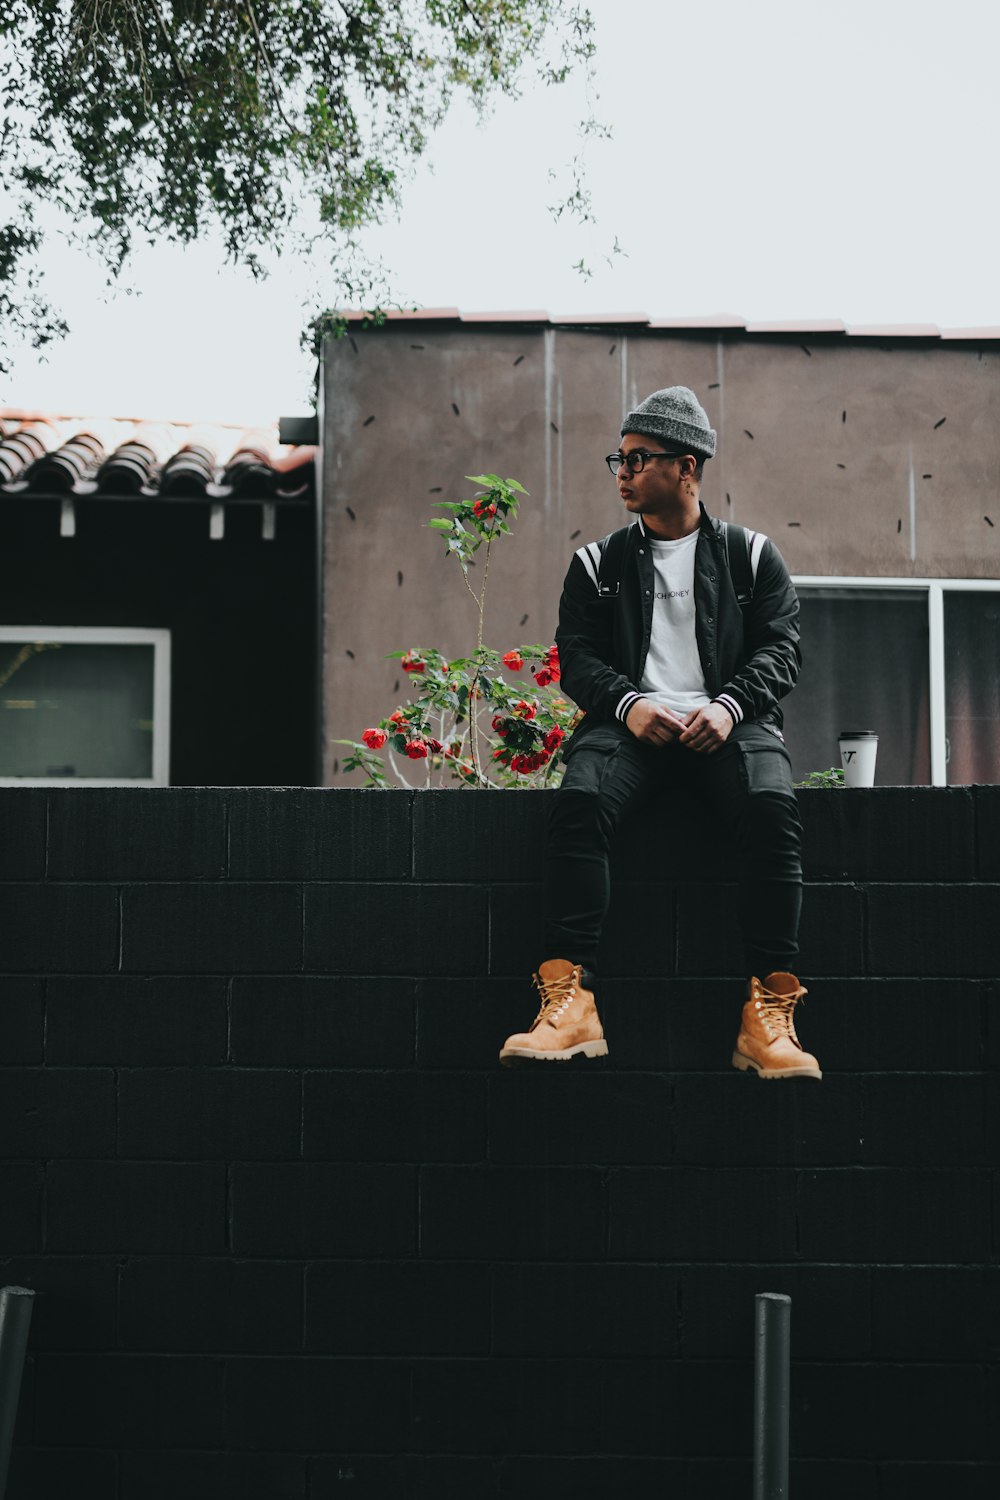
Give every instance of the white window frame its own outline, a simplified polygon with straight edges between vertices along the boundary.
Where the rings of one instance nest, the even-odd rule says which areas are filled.
[[[929,711],[931,786],[947,787],[947,752],[945,678],[944,599],[945,592],[969,592],[1000,593],[1000,579],[891,578],[867,576],[843,576],[793,575],[792,581],[798,591],[852,589],[886,589],[923,593],[927,596],[929,653]]]
[[[18,642],[47,641],[86,644],[153,645],[153,735],[152,776],[143,778],[29,777],[0,776],[0,786],[97,787],[127,786],[148,787],[169,785],[171,648],[170,630],[123,627],[87,627],[28,625],[0,625],[0,642]]]

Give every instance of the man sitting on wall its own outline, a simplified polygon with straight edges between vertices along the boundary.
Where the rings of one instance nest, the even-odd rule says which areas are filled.
[[[586,715],[564,751],[568,767],[553,802],[546,869],[545,960],[534,977],[542,1005],[529,1031],[508,1037],[499,1059],[508,1065],[604,1055],[608,1050],[594,996],[595,958],[610,895],[609,850],[618,826],[658,787],[675,795],[691,793],[716,809],[728,834],[725,843],[712,849],[720,875],[737,874],[748,986],[732,1064],[765,1078],[822,1077],[816,1058],[802,1050],[794,1025],[795,1004],[806,992],[794,974],[801,898],[800,826],[778,702],[793,687],[800,667],[798,601],[782,557],[769,538],[711,519],[698,499],[704,463],[716,453],[716,434],[693,391],[677,386],[654,392],[622,424],[620,450],[606,459],[633,524],[575,552],[565,579],[557,635],[564,688]]]

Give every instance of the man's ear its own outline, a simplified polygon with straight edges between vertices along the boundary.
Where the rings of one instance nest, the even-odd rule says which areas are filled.
[[[689,480],[695,477],[697,466],[697,459],[692,455],[689,454],[682,457],[680,473],[683,478]]]

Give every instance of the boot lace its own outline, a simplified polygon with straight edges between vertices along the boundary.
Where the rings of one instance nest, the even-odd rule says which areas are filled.
[[[532,1030],[545,1019],[551,1020],[563,1013],[575,997],[575,992],[579,973],[574,969],[568,974],[557,979],[543,980],[537,972],[533,976],[533,983],[539,992],[542,1002],[538,1013],[530,1029]]]
[[[802,986],[788,995],[778,995],[761,986],[755,1003],[761,1019],[772,1039],[777,1040],[785,1036],[801,1047],[794,1025],[794,1010],[797,1003],[804,1002],[803,998],[807,992]]]

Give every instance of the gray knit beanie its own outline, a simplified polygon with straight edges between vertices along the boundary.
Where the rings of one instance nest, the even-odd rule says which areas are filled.
[[[628,413],[621,427],[621,437],[630,432],[653,437],[706,457],[714,457],[716,450],[716,431],[710,427],[707,414],[692,391],[685,386],[673,386],[655,392],[642,401],[635,410]]]

